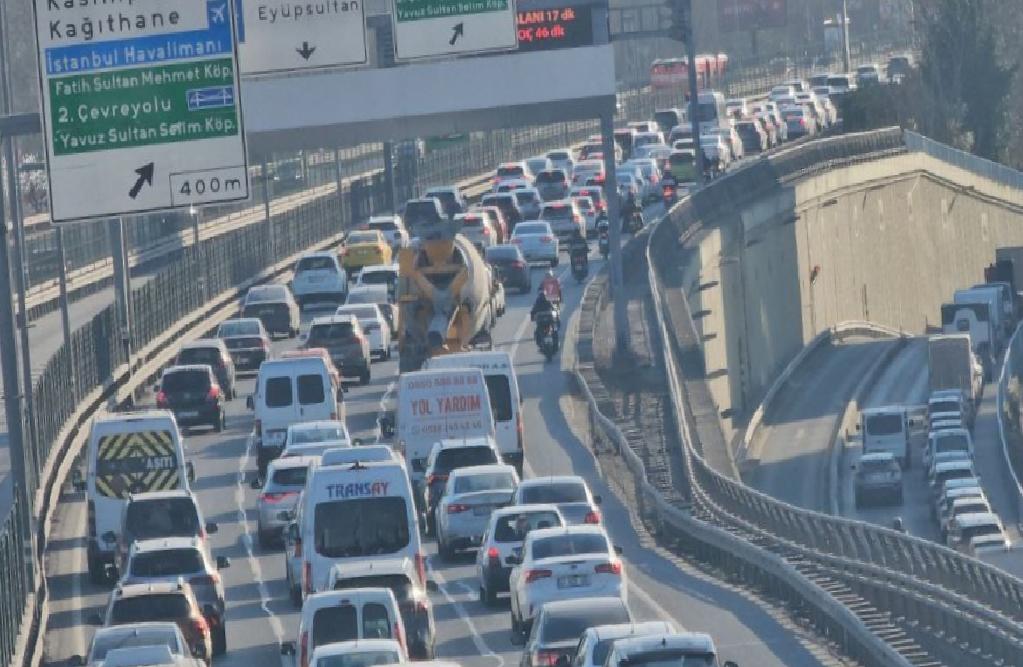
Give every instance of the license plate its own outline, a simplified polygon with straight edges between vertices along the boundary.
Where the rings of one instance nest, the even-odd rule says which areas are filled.
[[[573,588],[587,586],[589,583],[589,577],[586,575],[576,574],[578,575],[569,575],[558,577],[558,588]]]
[[[488,505],[474,507],[473,511],[475,516],[484,516],[489,515],[492,511],[492,507]]]
[[[178,416],[182,418],[194,418],[198,417],[198,411],[179,411]]]

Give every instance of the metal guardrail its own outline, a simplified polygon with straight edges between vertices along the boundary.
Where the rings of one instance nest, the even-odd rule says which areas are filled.
[[[1023,189],[1023,173],[1010,167],[949,146],[933,140],[907,129],[904,133],[905,143],[910,151],[926,153],[937,159],[983,177],[994,182],[1018,189]]]
[[[985,563],[932,542],[873,525],[796,508],[762,494],[711,469],[698,453],[693,431],[686,426],[686,398],[677,379],[672,330],[668,328],[660,301],[663,296],[656,269],[658,259],[672,257],[680,231],[699,223],[699,211],[713,211],[712,204],[743,191],[758,190],[750,179],[756,167],[728,176],[681,203],[653,232],[650,247],[650,282],[664,344],[665,362],[676,407],[693,497],[693,513],[781,556],[804,574],[811,573],[839,601],[859,615],[881,624],[876,632],[912,664],[927,664],[926,652],[941,656],[951,664],[971,665],[1018,664],[1023,658],[1023,581]],[[882,131],[871,136],[862,135],[810,143],[776,159],[769,159],[772,181],[783,182],[841,164],[882,157],[893,152],[891,131]]]

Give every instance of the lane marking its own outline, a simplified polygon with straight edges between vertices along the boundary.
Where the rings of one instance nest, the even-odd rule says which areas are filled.
[[[73,634],[76,649],[81,651],[80,655],[85,655],[88,646],[85,640],[85,624],[81,576],[88,576],[87,572],[83,574],[83,556],[87,551],[88,539],[86,535],[86,549],[79,548],[75,549],[74,562],[74,574],[71,578],[71,585],[74,627]],[[77,526],[83,523],[79,521],[82,503],[75,503],[79,506],[74,515],[75,520],[69,524]]]
[[[504,657],[493,651],[483,638],[475,624],[472,617],[461,602],[455,599],[447,590],[447,585],[457,586],[470,596],[474,593],[469,586],[461,582],[449,584],[440,571],[433,568],[431,562],[428,566],[430,575],[438,585],[438,589],[448,603],[452,605],[459,617],[469,629],[471,638],[480,656],[495,659],[499,667],[504,667],[505,663]]]
[[[397,379],[391,381],[381,398],[378,405],[377,422],[377,427],[373,442],[373,445],[380,444],[381,434],[379,426],[379,419],[387,413],[387,404],[397,385]]]
[[[284,629],[279,617],[271,610],[269,604],[274,599],[271,595],[263,575],[262,569],[258,559],[255,554],[252,536],[246,510],[245,497],[245,481],[254,440],[248,436],[245,449],[239,460],[238,472],[234,495],[236,501],[238,521],[243,529],[242,537],[247,554],[247,558],[260,594],[260,607],[266,613],[278,644],[284,640]]]

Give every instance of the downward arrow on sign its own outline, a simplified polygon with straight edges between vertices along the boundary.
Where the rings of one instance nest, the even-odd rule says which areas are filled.
[[[316,46],[310,46],[308,42],[304,41],[301,48],[296,50],[303,59],[308,61],[311,56],[316,49]]]

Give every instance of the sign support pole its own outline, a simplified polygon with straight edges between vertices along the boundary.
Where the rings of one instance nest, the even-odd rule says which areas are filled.
[[[55,238],[58,257],[58,273],[59,301],[64,344],[68,345],[71,337],[71,329],[69,311],[69,301],[67,287],[67,262],[64,241],[64,228],[58,225],[55,230]],[[76,378],[72,376],[72,391],[77,393]]]
[[[267,265],[273,264],[275,242],[271,211],[271,178],[265,157],[261,162],[262,168],[264,210],[267,239]]]
[[[394,146],[393,142],[388,141],[383,143],[383,160],[384,164],[383,169],[385,180],[385,191],[387,199],[387,203],[390,211],[396,214],[398,198],[396,195],[396,183],[394,171]]]
[[[341,150],[335,147],[334,152],[334,159],[336,186],[336,192],[339,212],[343,210],[343,173],[341,161],[342,159]],[[343,229],[344,224],[343,215],[338,215],[338,220],[339,226]]]
[[[844,71],[848,73],[852,70],[850,49],[849,42],[849,24],[847,0],[842,0],[842,10],[841,14],[842,28],[842,50]]]
[[[686,18],[684,39],[686,46],[689,96],[690,100],[687,110],[691,125],[691,130],[694,141],[697,175],[697,184],[702,187],[705,183],[706,173],[705,155],[700,140],[700,131],[698,113],[698,88],[696,64],[696,56],[695,37],[693,25],[692,0],[686,0]]]
[[[128,282],[128,268],[126,260],[124,233],[124,220],[120,217],[108,220],[108,236],[111,248],[111,254],[113,265],[113,282],[119,329],[118,336],[122,343],[126,361],[131,369],[131,332],[130,309],[130,290]]]
[[[613,301],[616,349],[619,358],[625,360],[630,349],[630,334],[627,313],[627,301],[623,284],[621,246],[621,212],[616,173],[613,110],[608,110],[600,115],[600,121],[605,172],[604,195],[608,204],[610,259],[611,293]]]

